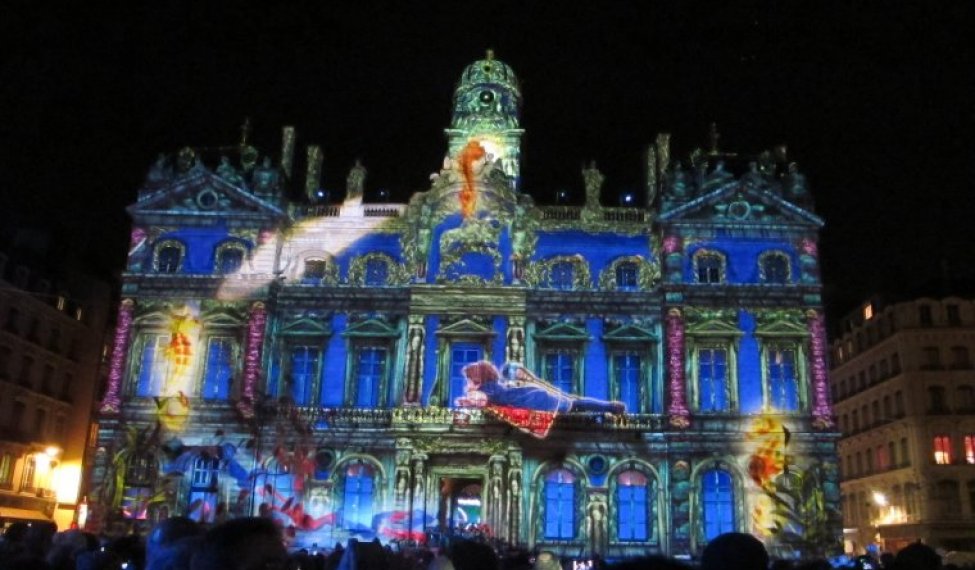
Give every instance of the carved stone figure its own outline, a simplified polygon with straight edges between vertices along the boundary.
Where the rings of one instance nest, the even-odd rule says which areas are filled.
[[[588,168],[582,168],[582,175],[584,180],[586,197],[586,206],[592,208],[598,208],[601,188],[605,178],[598,169],[595,161],[592,161]]]
[[[361,202],[364,190],[364,184],[367,173],[366,168],[362,165],[360,160],[357,159],[354,165],[347,176],[346,185],[346,202]]]
[[[675,161],[670,190],[671,195],[675,198],[680,199],[686,198],[688,194],[686,174],[683,169],[680,161]]]
[[[804,201],[807,197],[806,177],[799,171],[797,163],[791,162],[788,166],[788,174],[785,179],[785,199],[792,201]]]
[[[255,169],[252,177],[254,190],[259,193],[265,194],[269,194],[275,191],[277,172],[273,167],[270,157],[265,157],[261,166]]]
[[[216,174],[228,183],[235,186],[239,187],[243,186],[243,179],[237,171],[232,165],[229,158],[225,156],[221,156],[220,163],[216,169]]]
[[[160,153],[155,162],[148,172],[146,182],[149,184],[155,184],[167,181],[172,177],[172,170],[167,163],[167,158],[165,154]]]

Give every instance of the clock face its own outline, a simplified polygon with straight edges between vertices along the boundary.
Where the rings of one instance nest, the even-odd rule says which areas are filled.
[[[484,90],[480,92],[479,97],[480,102],[484,104],[489,104],[493,102],[495,98],[495,94],[489,90]]]

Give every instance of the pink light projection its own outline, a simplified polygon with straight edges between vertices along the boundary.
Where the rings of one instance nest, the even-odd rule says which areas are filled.
[[[818,258],[818,247],[817,243],[813,240],[806,238],[801,241],[800,248],[802,253],[809,256]]]
[[[811,363],[814,395],[813,410],[813,426],[822,429],[827,429],[833,426],[832,412],[829,400],[828,379],[826,356],[826,337],[823,313],[816,311],[809,311],[807,315],[808,319],[808,328],[811,338]]]
[[[134,301],[130,299],[125,299],[120,302],[114,339],[106,393],[99,408],[100,412],[106,414],[116,414],[120,412],[121,404],[121,388],[129,345],[129,339],[133,321]]]
[[[671,309],[666,318],[667,359],[668,363],[668,377],[670,400],[668,410],[670,424],[674,427],[684,429],[690,426],[690,414],[686,401],[684,370],[684,331],[682,315],[678,309]]]
[[[664,254],[668,254],[677,253],[681,251],[681,240],[679,236],[666,236],[663,241],[663,250]]]
[[[254,414],[255,393],[256,387],[261,371],[262,350],[267,316],[267,311],[264,303],[258,302],[252,305],[248,326],[245,350],[244,375],[241,398],[237,408],[245,418],[252,418]]]

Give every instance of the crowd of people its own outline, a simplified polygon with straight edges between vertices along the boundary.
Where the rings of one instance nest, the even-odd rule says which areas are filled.
[[[237,518],[207,529],[187,518],[174,517],[160,523],[145,537],[133,535],[109,541],[77,529],[58,533],[53,525],[16,523],[7,528],[0,542],[0,570],[602,570],[830,570],[834,567],[826,560],[807,561],[771,560],[763,543],[751,535],[740,533],[724,533],[708,543],[699,560],[691,562],[660,556],[650,556],[609,563],[597,558],[590,560],[563,560],[549,551],[531,552],[515,549],[497,550],[486,542],[473,540],[454,540],[440,548],[396,548],[378,543],[350,540],[346,546],[338,545],[327,551],[312,550],[286,551],[279,527],[267,518]],[[917,542],[894,554],[884,554],[879,561],[864,557],[851,560],[850,570],[940,570],[943,562],[934,549]]]

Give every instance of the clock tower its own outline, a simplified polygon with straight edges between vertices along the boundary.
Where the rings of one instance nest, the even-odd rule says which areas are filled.
[[[445,130],[448,140],[450,157],[454,157],[472,140],[477,140],[486,151],[500,161],[504,172],[514,179],[514,187],[518,187],[520,176],[520,144],[524,129],[520,128],[519,118],[521,102],[521,94],[518,81],[513,71],[507,64],[495,59],[492,50],[488,50],[485,59],[474,62],[465,68],[454,92],[451,126]]]

